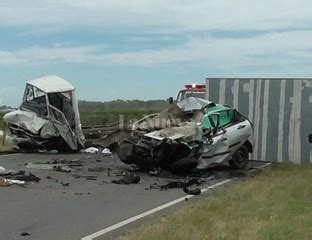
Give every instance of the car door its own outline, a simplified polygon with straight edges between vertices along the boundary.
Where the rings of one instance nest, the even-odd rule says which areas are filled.
[[[229,109],[231,118],[232,116],[232,121],[225,129],[227,132],[227,136],[229,144],[229,151],[231,151],[231,155],[235,153],[248,139],[250,135],[251,131],[251,125],[249,121],[235,110],[236,109]]]
[[[215,128],[216,126],[220,126],[215,132],[211,131],[211,137],[209,138],[208,139],[206,143],[204,141],[203,148],[203,152],[201,156],[200,157],[197,168],[200,169],[205,169],[211,165],[214,164],[220,164],[224,162],[224,161],[228,159],[230,153],[229,148],[229,143],[227,135],[227,131],[224,130],[220,124],[220,115],[219,113],[217,114],[209,114],[208,118],[206,125],[207,126],[211,125],[211,129]]]

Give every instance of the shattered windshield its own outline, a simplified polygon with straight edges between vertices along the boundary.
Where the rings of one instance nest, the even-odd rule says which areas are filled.
[[[47,110],[46,97],[44,92],[37,88],[29,84],[27,84],[25,91],[22,106],[21,104],[21,109],[28,110],[36,113],[40,116],[46,116],[47,114]]]
[[[206,95],[205,92],[188,91],[180,91],[177,98],[177,102],[179,102],[191,97],[199,98],[201,99],[205,99]]]

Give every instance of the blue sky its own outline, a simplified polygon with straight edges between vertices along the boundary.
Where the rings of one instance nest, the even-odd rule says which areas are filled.
[[[186,83],[204,82],[205,78],[210,76],[231,77],[311,77],[312,43],[312,2],[307,0],[238,0],[234,1],[224,0],[196,1],[192,0],[159,0],[155,1],[141,0],[126,1],[122,0],[0,0],[0,103],[15,106],[19,103],[25,82],[32,79],[53,74],[60,75],[78,88],[79,99],[101,101],[117,99],[162,99],[177,95],[178,90]]]

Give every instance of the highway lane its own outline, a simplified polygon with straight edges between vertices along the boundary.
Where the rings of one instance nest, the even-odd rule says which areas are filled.
[[[41,239],[51,240],[58,239],[63,240],[79,239],[150,210],[187,195],[180,189],[173,189],[166,191],[160,191],[156,189],[147,190],[152,183],[165,184],[169,181],[185,180],[170,174],[165,174],[158,177],[151,177],[146,174],[137,172],[141,177],[141,182],[136,185],[116,185],[111,183],[112,180],[120,178],[119,175],[127,171],[133,171],[130,167],[122,164],[115,155],[107,157],[99,155],[76,154],[72,155],[46,154],[17,154],[13,155],[0,155],[0,166],[14,170],[25,170],[34,174],[43,179],[38,183],[29,184],[25,187],[15,186],[0,189],[0,235],[5,240],[26,239],[20,235],[24,232],[31,234],[27,239]],[[81,160],[86,166],[76,168],[75,172],[69,173],[56,172],[49,170],[34,170],[26,169],[26,163],[31,162],[45,163],[54,160]],[[233,172],[225,168],[211,170],[205,177],[216,176],[216,178],[210,178],[201,188],[207,187],[234,176]],[[96,176],[96,180],[76,179],[73,174]],[[89,168],[100,167],[105,167],[105,171],[98,173],[88,171]],[[251,169],[237,172],[237,176],[248,176]],[[257,167],[264,164],[252,161],[251,165]],[[61,183],[69,183],[68,188]]]

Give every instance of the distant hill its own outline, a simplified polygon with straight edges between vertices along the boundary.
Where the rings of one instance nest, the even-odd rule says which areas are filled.
[[[137,100],[122,100],[118,99],[113,101],[107,102],[95,102],[83,101],[79,101],[79,107],[80,111],[121,111],[128,110],[126,111],[135,110],[146,111],[157,110],[155,111],[163,110],[167,105],[167,101],[165,100],[151,100],[147,101]]]
[[[0,106],[0,111],[1,113],[5,113],[9,112],[13,110],[16,110],[12,108],[7,106]]]

